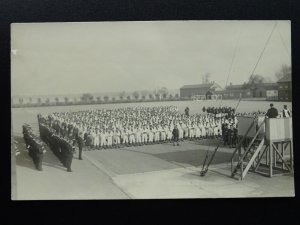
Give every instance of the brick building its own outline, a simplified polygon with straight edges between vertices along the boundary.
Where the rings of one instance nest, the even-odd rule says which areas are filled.
[[[212,83],[197,84],[193,85],[185,85],[180,88],[180,97],[184,99],[188,99],[198,95],[206,96],[206,99],[209,99],[211,95],[215,95],[216,93],[217,92],[222,90],[221,86],[214,82],[210,82]]]
[[[252,94],[250,89],[248,87],[247,89],[243,88],[243,85],[234,85],[230,84],[229,86],[226,86],[225,90],[219,91],[218,94],[222,95],[222,99],[236,99],[241,97],[243,98],[247,98],[252,97]]]
[[[292,87],[291,74],[289,74],[285,76],[277,81],[278,87],[278,100],[283,101],[292,101]]]

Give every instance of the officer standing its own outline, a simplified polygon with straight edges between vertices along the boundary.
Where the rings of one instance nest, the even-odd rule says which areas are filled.
[[[179,138],[179,131],[177,125],[176,125],[173,130],[172,132],[173,136],[173,142],[174,140],[173,145],[174,146],[175,146],[175,142],[177,142],[177,146],[179,146],[179,142],[178,144]]]
[[[42,165],[43,155],[45,154],[46,150],[45,150],[43,145],[37,140],[36,139],[33,147],[35,155],[34,159],[34,163],[37,170],[42,171],[43,169],[42,170]]]
[[[187,107],[186,106],[185,111],[186,116],[189,116],[189,107]]]
[[[79,132],[77,136],[77,140],[79,151],[79,160],[82,160],[82,151],[84,140],[84,135],[82,131],[79,131]]]
[[[42,166],[43,154],[46,152],[40,141],[37,138],[37,137],[32,134],[32,131],[29,125],[25,124],[24,126],[23,124],[23,131],[26,147],[28,149],[30,157],[31,157],[35,166],[37,170],[42,171]]]
[[[266,117],[271,118],[277,118],[278,114],[278,110],[274,107],[273,106],[272,102],[270,105],[270,109],[267,111],[266,116]]]
[[[72,142],[67,140],[64,140],[64,144],[65,156],[66,157],[65,160],[66,167],[68,172],[72,172],[71,167],[73,155],[73,152],[74,150],[72,146]]]
[[[230,143],[228,141],[229,134],[228,123],[225,123],[224,126],[224,128],[222,132],[223,138],[223,142],[224,146],[225,146]]]

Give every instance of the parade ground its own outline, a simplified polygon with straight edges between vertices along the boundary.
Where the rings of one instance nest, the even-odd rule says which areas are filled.
[[[134,147],[125,147],[117,149],[83,151],[83,160],[78,160],[78,152],[74,155],[71,173],[67,172],[58,159],[48,147],[43,162],[43,171],[37,171],[26,149],[22,134],[22,123],[29,123],[33,128],[34,132],[38,134],[36,113],[42,113],[69,110],[77,111],[80,106],[69,107],[49,107],[12,109],[12,157],[16,149],[19,153],[12,159],[12,200],[71,199],[157,199],[180,198],[201,198],[278,197],[294,196],[294,175],[277,176],[270,178],[256,174],[250,173],[241,181],[230,177],[230,157],[235,148],[225,148],[221,144],[206,175],[201,178],[200,173],[205,156],[208,149],[210,156],[221,141],[220,139],[211,139],[180,142],[180,146],[174,146],[170,143],[159,144]],[[180,110],[189,105],[191,113],[201,113],[202,106],[216,105],[216,102],[181,102],[153,103],[153,105],[179,105]],[[251,111],[264,110],[268,108],[269,102],[257,102],[245,101],[240,104],[240,111]],[[238,101],[224,101],[222,105],[235,106]],[[105,105],[81,106],[86,109],[100,107],[104,109]],[[285,103],[275,102],[274,105],[280,110]],[[127,105],[118,104],[118,107],[127,107]],[[287,107],[291,108],[290,102]]]

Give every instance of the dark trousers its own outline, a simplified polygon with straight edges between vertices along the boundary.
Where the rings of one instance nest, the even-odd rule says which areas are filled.
[[[82,153],[83,143],[79,143],[78,145],[79,149],[79,159],[82,159]]]
[[[68,153],[66,159],[66,167],[68,171],[71,171],[71,167],[73,155],[72,153]]]
[[[38,153],[37,155],[36,153],[35,165],[38,170],[42,170],[42,165],[43,157],[43,153]]]
[[[178,136],[175,137],[174,135],[173,140],[174,145],[176,141],[177,143],[178,145],[179,140]]]

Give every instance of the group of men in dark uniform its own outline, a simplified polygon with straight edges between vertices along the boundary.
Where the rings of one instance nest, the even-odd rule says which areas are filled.
[[[68,138],[68,135],[65,134],[57,130],[55,125],[51,123],[51,120],[48,120],[38,115],[38,119],[40,135],[41,139],[48,145],[53,152],[58,158],[60,160],[64,167],[66,167],[68,172],[72,172],[71,166],[73,157],[73,153],[75,152],[75,144],[73,139]],[[81,157],[81,155],[79,159],[83,159]]]
[[[39,138],[33,134],[31,127],[27,124],[24,124],[23,127],[23,135],[25,142],[27,150],[28,149],[30,157],[32,158],[35,166],[37,170],[41,171],[43,170],[42,167],[43,156],[46,151],[44,147],[42,142],[40,142]]]
[[[229,148],[235,147],[237,142],[237,137],[238,131],[237,126],[231,125],[233,124],[223,123],[222,126],[222,134],[223,142],[224,146],[229,146]]]
[[[230,117],[232,117],[234,115],[235,111],[235,109],[231,107],[206,107],[208,108],[203,107],[202,110],[204,112],[210,113],[213,114],[219,114],[221,113],[226,114]]]

